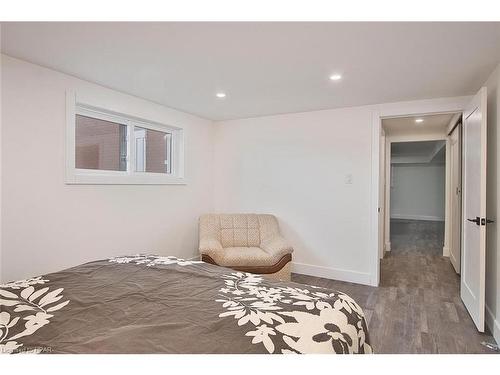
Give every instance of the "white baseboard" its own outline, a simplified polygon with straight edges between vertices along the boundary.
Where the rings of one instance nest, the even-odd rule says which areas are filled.
[[[390,252],[391,250],[391,242],[387,242],[386,241],[385,246],[384,250],[387,252]]]
[[[355,271],[332,268],[301,263],[292,262],[292,272],[312,276],[319,277],[341,281],[349,282],[367,285],[371,285],[371,275],[368,273],[364,273]]]
[[[435,216],[417,215],[413,215],[395,214],[391,214],[390,219],[414,220],[433,221],[443,221],[446,219],[443,217]]]
[[[500,323],[499,321],[495,319],[495,317],[489,307],[486,304],[486,317],[485,315],[486,324],[492,333],[493,336],[496,342],[496,343],[500,345]]]
[[[446,246],[444,246],[443,249],[443,256],[448,257],[450,256],[450,251],[448,247]]]

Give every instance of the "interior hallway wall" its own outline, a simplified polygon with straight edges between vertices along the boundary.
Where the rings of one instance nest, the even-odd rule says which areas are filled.
[[[220,122],[216,123],[215,166],[215,210],[222,212],[243,212],[274,213],[278,218],[284,235],[295,247],[293,271],[361,283],[370,283],[370,227],[372,107],[359,107],[272,116]]]
[[[392,183],[391,190],[391,219],[402,219],[444,221],[445,217],[445,164],[393,164],[391,168],[391,179]]]
[[[273,213],[278,217],[284,235],[294,247],[293,268],[294,272],[372,285],[378,282],[374,262],[378,259],[376,213],[378,198],[376,191],[378,184],[371,173],[378,171],[378,132],[374,131],[374,113],[383,117],[406,115],[417,110],[422,113],[434,113],[436,106],[450,112],[461,110],[470,97],[456,97],[373,105],[215,122],[214,181],[215,211],[220,212],[242,212]]]

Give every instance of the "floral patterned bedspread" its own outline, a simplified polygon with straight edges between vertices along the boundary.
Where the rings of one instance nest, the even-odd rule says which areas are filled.
[[[341,292],[294,283],[273,281],[254,274],[239,272],[198,261],[187,261],[173,257],[134,255],[107,259],[88,263],[63,271],[43,276],[0,285],[0,353],[287,353],[371,353],[366,324],[362,310],[353,299]]]

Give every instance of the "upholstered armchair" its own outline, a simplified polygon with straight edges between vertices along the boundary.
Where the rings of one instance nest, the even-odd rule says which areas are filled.
[[[280,234],[277,220],[275,216],[266,214],[207,214],[200,217],[199,224],[199,250],[203,261],[241,271],[259,274],[275,279],[290,280],[291,272],[292,248]]]

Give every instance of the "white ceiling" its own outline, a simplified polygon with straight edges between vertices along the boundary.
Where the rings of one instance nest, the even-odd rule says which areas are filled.
[[[445,143],[442,141],[422,141],[420,142],[397,142],[391,144],[391,151],[393,155],[412,155],[429,154],[434,151],[437,143]]]
[[[389,136],[411,136],[426,135],[430,134],[435,135],[446,135],[447,126],[448,126],[455,114],[451,113],[452,114],[443,114],[422,116],[402,117],[383,119],[382,122],[382,126],[385,131],[385,134]],[[423,119],[424,121],[420,123],[415,123],[417,118]]]
[[[395,164],[418,163],[445,163],[445,141],[421,141],[419,142],[399,142],[391,144],[391,163]]]
[[[500,23],[121,23],[2,23],[2,52],[137,96],[210,119],[218,120],[407,100],[472,94],[479,88],[500,60]],[[331,82],[328,75],[339,72],[344,76],[340,82]],[[227,98],[220,100],[213,95],[218,91],[227,92]]]

